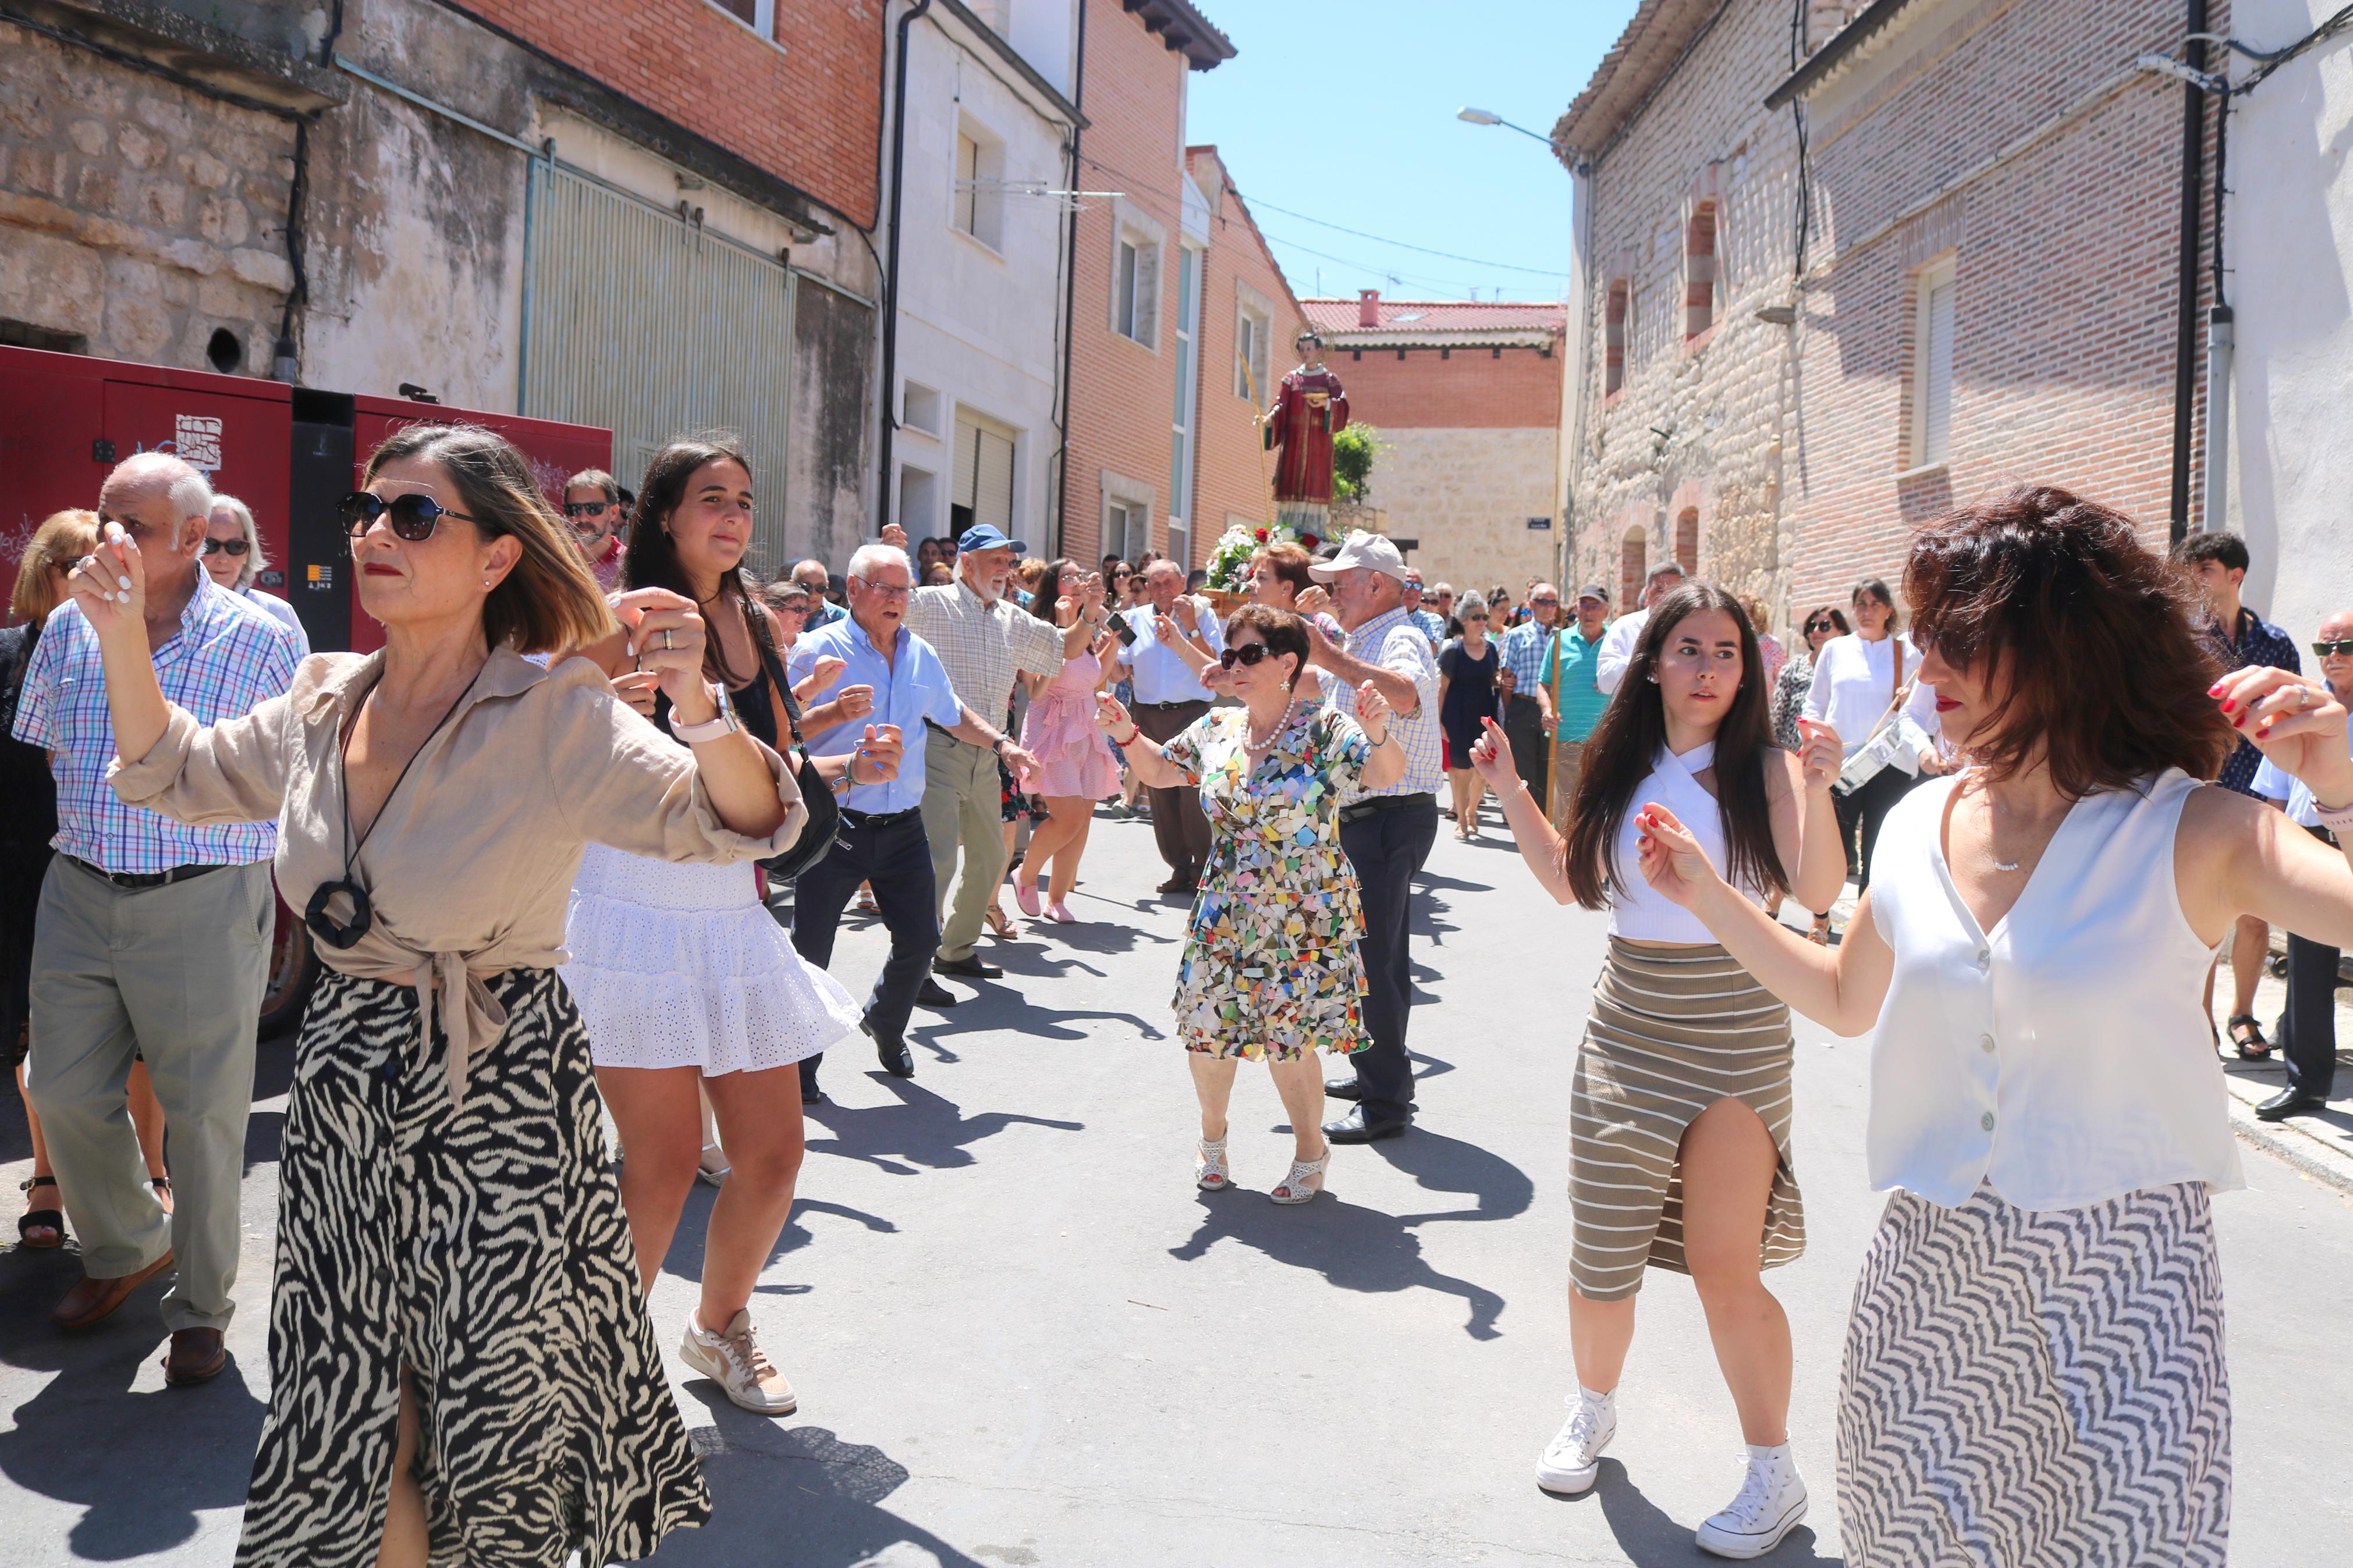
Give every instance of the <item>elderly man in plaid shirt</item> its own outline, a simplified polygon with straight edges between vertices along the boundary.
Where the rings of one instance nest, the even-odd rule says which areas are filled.
[[[239,1199],[258,1019],[275,914],[270,875],[274,824],[187,826],[121,804],[105,782],[116,752],[98,640],[75,603],[54,612],[26,672],[14,736],[47,751],[57,785],[58,828],[36,919],[28,1086],[82,1250],[84,1275],[50,1314],[60,1329],[83,1329],[111,1314],[141,1283],[177,1264],[177,1281],[161,1309],[173,1340],[164,1375],[174,1385],[206,1381],[223,1370],[240,1244]],[[213,494],[203,474],[174,457],[146,452],[116,467],[100,490],[100,519],[130,533],[145,559],[147,636],[164,696],[206,725],[242,715],[289,689],[301,655],[294,631],[198,569]],[[151,1186],[126,1106],[125,1084],[134,1054],[142,1055],[166,1118],[176,1207],[166,1214]]]
[[[1540,804],[1546,801],[1551,745],[1538,696],[1546,654],[1562,611],[1559,591],[1553,584],[1540,582],[1531,587],[1528,605],[1532,618],[1506,631],[1499,640],[1500,656],[1499,689],[1504,695],[1504,726],[1512,750],[1515,769]]]

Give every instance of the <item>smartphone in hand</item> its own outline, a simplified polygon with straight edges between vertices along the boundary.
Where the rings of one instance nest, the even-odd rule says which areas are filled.
[[[1118,615],[1112,617],[1111,626],[1123,646],[1132,646],[1137,641],[1139,635],[1126,616]]]

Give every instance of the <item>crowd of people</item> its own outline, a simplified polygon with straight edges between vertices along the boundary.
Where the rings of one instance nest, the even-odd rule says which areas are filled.
[[[1621,617],[1603,588],[1430,589],[1381,535],[1260,552],[1241,606],[1219,615],[1176,560],[1045,560],[988,524],[911,546],[902,530],[769,582],[752,570],[753,463],[723,435],[671,441],[630,490],[590,469],[550,505],[515,449],[488,431],[420,425],[376,449],[341,512],[381,652],[316,656],[272,595],[252,513],[174,457],[137,455],[27,548],[0,652],[8,781],[45,808],[0,834],[0,994],[36,1140],[22,1241],[79,1244],[83,1273],[51,1317],[84,1330],[167,1271],[168,1384],[216,1377],[237,1296],[237,1193],[276,888],[315,939],[328,973],[304,1015],[280,1163],[269,1406],[242,1526],[240,1564],[631,1560],[712,1506],[664,1380],[648,1297],[698,1179],[719,1186],[678,1356],[747,1411],[797,1408],[751,1316],[755,1282],[792,1208],[824,1056],[862,1033],[886,1074],[913,1077],[912,1018],[1000,975],[986,934],[1068,926],[1093,816],[1140,798],[1187,928],[1170,1000],[1201,1113],[1192,1180],[1211,1194],[1240,1185],[1228,1112],[1241,1061],[1265,1060],[1292,1135],[1274,1204],[1311,1204],[1339,1146],[1403,1137],[1412,1129],[1410,895],[1444,818],[1476,837],[1487,795],[1543,889],[1610,919],[1571,1097],[1570,1415],[1537,1464],[1547,1490],[1588,1489],[1620,1418],[1616,1392],[1649,1268],[1692,1277],[1748,1450],[1742,1489],[1697,1542],[1733,1559],[1772,1552],[1809,1507],[1788,1433],[1790,1331],[1763,1274],[1805,1247],[1792,1129],[1792,1011],[1873,1041],[1868,1160],[1890,1200],[1856,1296],[1839,1407],[1839,1507],[1851,1562],[2042,1561],[2222,1561],[2229,1517],[2229,1412],[2208,1191],[2237,1183],[2217,1057],[2274,1050],[2250,1009],[2269,921],[2289,929],[2288,1087],[2263,1114],[2310,1111],[2328,1095],[2337,950],[2353,938],[2353,868],[2332,847],[2353,823],[2353,612],[2318,628],[2324,682],[2303,679],[2292,643],[2240,602],[2244,543],[2200,534],[2168,563],[2113,510],[2049,488],[1958,510],[1915,536],[1901,575],[1806,613],[1784,650],[1757,603],[1663,563]],[[852,900],[881,919],[890,952],[862,1000],[829,973]],[[2237,990],[2225,1040],[2198,993],[2228,942]],[[2065,1485],[2036,1486],[1984,1456],[2030,1452]]]

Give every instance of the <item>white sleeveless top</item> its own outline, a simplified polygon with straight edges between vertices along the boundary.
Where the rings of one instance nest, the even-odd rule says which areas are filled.
[[[1630,940],[1712,945],[1717,939],[1697,917],[1654,891],[1640,871],[1638,813],[1647,805],[1662,805],[1688,829],[1711,864],[1722,874],[1726,863],[1726,847],[1719,803],[1696,782],[1694,775],[1713,766],[1715,745],[1712,741],[1680,755],[1661,747],[1651,773],[1633,793],[1614,845],[1617,874],[1610,886],[1610,934]]]
[[[1984,1179],[2009,1203],[2028,1210],[2077,1209],[2146,1188],[2197,1180],[2221,1190],[2244,1184],[2200,987],[2215,952],[2197,939],[2181,910],[2174,873],[2174,843],[2181,810],[2197,783],[2179,769],[2077,802],[2063,821],[2013,908],[1989,932],[1981,932],[1953,883],[1942,847],[1942,826],[1954,778],[1938,779],[1907,795],[1887,816],[1877,846],[1870,896],[1875,926],[1894,953],[1891,984],[1873,1035],[1866,1148],[1870,1179],[1876,1189],[1903,1188],[1948,1208],[1964,1203]]]

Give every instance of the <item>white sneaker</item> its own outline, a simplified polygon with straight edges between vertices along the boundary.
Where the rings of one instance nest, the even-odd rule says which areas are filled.
[[[756,1414],[780,1417],[795,1412],[797,1399],[786,1377],[771,1364],[754,1339],[747,1309],[735,1313],[723,1334],[712,1334],[701,1326],[698,1316],[691,1312],[679,1355],[686,1364],[717,1383],[733,1405]]]
[[[1577,1495],[1590,1489],[1597,1480],[1599,1457],[1616,1434],[1617,1420],[1613,1395],[1594,1397],[1582,1389],[1564,1400],[1573,1412],[1562,1428],[1544,1451],[1535,1468],[1538,1484],[1544,1490],[1562,1495]]]
[[[1697,1546],[1717,1556],[1743,1560],[1759,1557],[1772,1551],[1804,1517],[1808,1507],[1808,1491],[1786,1444],[1771,1447],[1747,1446],[1746,1471],[1740,1491],[1726,1509],[1704,1522],[1694,1533]]]

